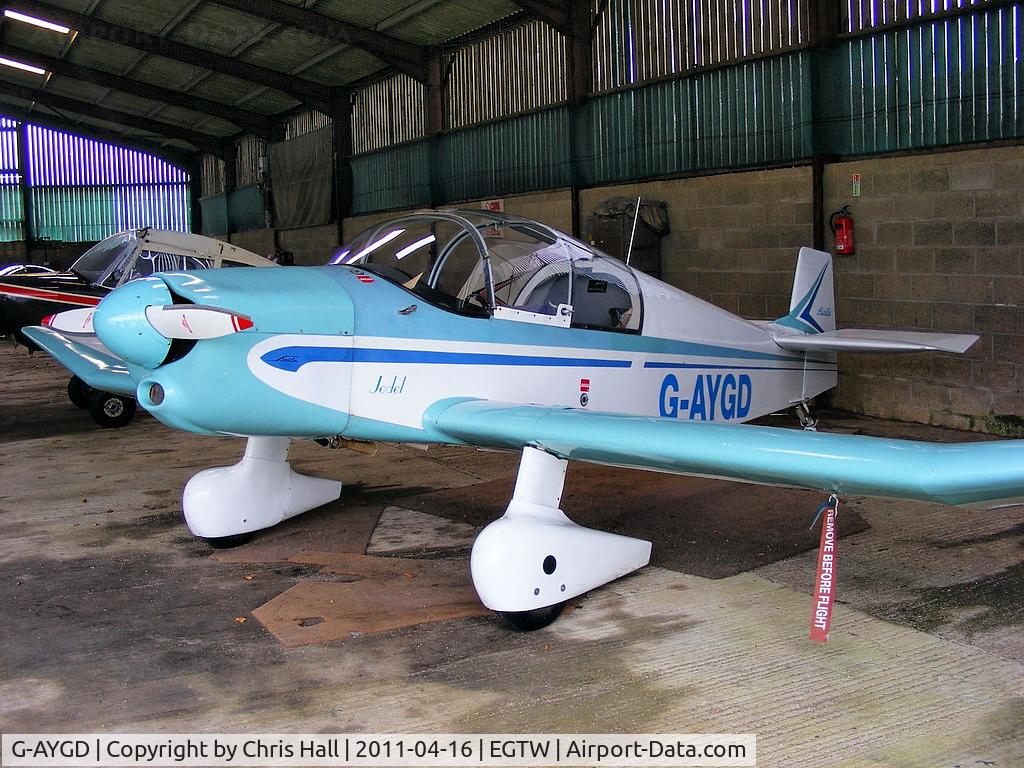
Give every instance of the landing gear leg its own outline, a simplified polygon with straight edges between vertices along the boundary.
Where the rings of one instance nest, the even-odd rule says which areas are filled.
[[[809,431],[817,431],[818,419],[812,415],[807,401],[796,404],[795,411],[797,416],[803,429]]]
[[[559,508],[567,462],[538,449],[527,447],[524,451],[513,497],[504,516],[486,527],[475,540],[471,557],[472,578],[481,601],[517,629],[532,630],[547,626],[558,617],[566,601],[639,568],[649,563],[651,542],[590,529],[574,524]]]
[[[287,461],[290,439],[275,437],[248,437],[244,457],[235,465],[204,470],[193,477],[186,486],[183,497],[183,506],[186,522],[192,534],[209,541],[215,547],[233,546],[243,542],[242,537],[337,499],[340,495],[342,484],[337,481],[310,477],[294,472]]]

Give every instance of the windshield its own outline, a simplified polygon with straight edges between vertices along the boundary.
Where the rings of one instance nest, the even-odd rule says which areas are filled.
[[[112,236],[101,241],[88,250],[72,265],[71,270],[92,283],[98,284],[111,265],[131,252],[137,241],[133,232],[124,232]]]
[[[358,236],[330,262],[355,265],[400,285],[428,301],[451,311],[482,316],[488,314],[488,288],[480,267],[479,237],[468,231],[460,220],[429,216],[411,216],[372,228]]]
[[[557,231],[536,222],[488,212],[460,211],[416,214],[380,224],[360,234],[332,259],[331,263],[357,266],[399,285],[439,307],[464,314],[520,321],[618,331],[638,331],[640,324],[640,294],[636,279],[628,267]]]

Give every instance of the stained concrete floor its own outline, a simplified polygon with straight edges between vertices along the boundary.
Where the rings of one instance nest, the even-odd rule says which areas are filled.
[[[981,512],[888,500],[851,498],[840,526],[839,598],[831,641],[824,647],[807,641],[814,537],[796,529],[810,520],[813,497],[776,490],[745,494],[742,486],[637,474],[584,475],[564,506],[576,518],[654,539],[654,565],[584,597],[546,631],[517,635],[486,613],[286,648],[253,613],[292,588],[334,579],[307,557],[253,563],[282,540],[331,546],[345,531],[381,516],[367,554],[465,561],[475,528],[502,506],[517,463],[514,456],[457,449],[384,446],[376,457],[296,443],[291,457],[298,470],[346,481],[342,499],[248,545],[251,555],[216,558],[187,532],[180,518],[180,488],[200,468],[237,461],[241,442],[175,433],[144,415],[124,431],[102,431],[65,399],[66,373],[46,357],[0,348],[0,731],[18,731],[733,732],[758,734],[759,766],[1024,766],[1024,619],[1021,599],[1024,510]],[[835,427],[940,440],[978,439],[944,430],[863,420],[836,422]]]

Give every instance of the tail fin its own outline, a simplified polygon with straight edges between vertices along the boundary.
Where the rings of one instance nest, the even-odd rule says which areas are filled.
[[[813,334],[836,331],[835,317],[832,256],[828,253],[802,246],[799,252],[789,314],[775,321],[777,324],[796,329],[804,333]]]

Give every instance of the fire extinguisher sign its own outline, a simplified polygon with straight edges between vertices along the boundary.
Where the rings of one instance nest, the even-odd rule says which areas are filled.
[[[859,197],[861,194],[861,173],[853,173],[852,176],[852,195],[855,197]]]

